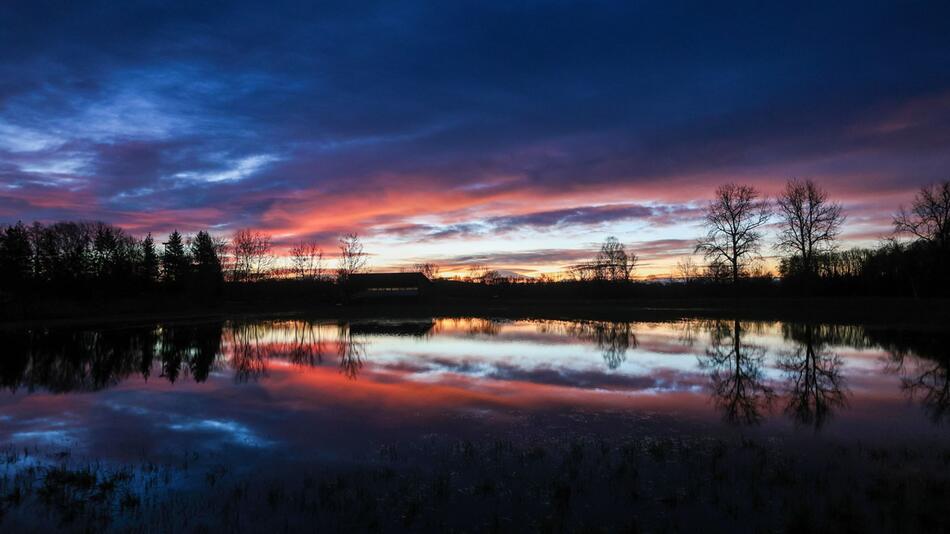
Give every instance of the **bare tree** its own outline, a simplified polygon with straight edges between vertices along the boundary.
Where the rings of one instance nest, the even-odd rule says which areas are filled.
[[[777,200],[781,222],[781,229],[778,239],[777,248],[798,256],[801,262],[801,269],[814,274],[818,257],[821,253],[832,250],[845,219],[840,204],[829,202],[827,192],[810,180],[789,180],[786,184],[785,189]]]
[[[486,265],[481,264],[477,263],[469,264],[468,271],[470,281],[481,281],[490,270]]]
[[[760,200],[758,191],[751,186],[728,183],[717,188],[715,199],[707,206],[706,223],[709,228],[707,235],[699,240],[696,247],[696,252],[702,252],[708,260],[720,259],[730,265],[733,283],[737,282],[748,261],[759,254],[762,239],[761,228],[768,222],[770,215],[768,201]]]
[[[291,248],[290,253],[294,272],[300,279],[313,280],[318,280],[323,278],[324,265],[323,262],[323,251],[314,243],[298,243]]]
[[[909,233],[926,242],[932,243],[943,249],[947,248],[950,243],[950,181],[944,181],[938,184],[921,187],[916,196],[909,213],[902,207],[894,219],[895,230],[900,233]]]
[[[480,282],[487,285],[491,285],[499,283],[504,281],[505,279],[498,270],[489,269],[484,272],[479,279]]]
[[[257,280],[264,276],[273,263],[274,257],[271,252],[272,248],[270,235],[248,229],[241,229],[234,235],[232,250],[234,258],[232,269],[232,279],[239,281],[246,281]]]
[[[570,266],[568,271],[572,280],[583,282],[591,281],[597,278],[599,269],[597,263],[594,261],[589,261]]]
[[[421,273],[431,280],[436,278],[440,271],[440,266],[434,263],[428,262],[424,262],[412,265],[412,270],[415,272],[419,272]]]
[[[342,282],[347,281],[349,277],[362,271],[367,260],[363,245],[356,233],[345,235],[339,239],[340,256],[338,270],[338,279]]]
[[[677,262],[676,269],[676,274],[678,278],[687,284],[697,279],[700,275],[700,268],[693,260],[692,256],[687,256]]]
[[[629,280],[637,261],[636,255],[632,253],[628,253],[623,243],[619,241],[616,237],[610,236],[603,243],[596,259],[597,273],[597,278],[602,280],[617,281],[625,281]]]

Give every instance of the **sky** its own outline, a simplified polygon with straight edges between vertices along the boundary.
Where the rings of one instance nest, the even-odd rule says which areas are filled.
[[[869,246],[891,233],[891,215],[922,185],[950,178],[950,4],[943,2],[607,2],[460,1],[456,2],[56,2],[11,0],[0,5],[0,221],[104,220],[138,235],[207,229],[224,237],[243,227],[271,234],[280,251],[299,241],[318,242],[331,256],[339,235],[356,231],[364,241],[371,269],[383,270],[431,260],[450,272],[474,263],[531,276],[560,269],[589,257],[604,238],[615,235],[640,257],[639,275],[666,275],[702,234],[702,209],[719,183],[749,183],[773,197],[788,178],[811,178],[845,206],[842,246]]]

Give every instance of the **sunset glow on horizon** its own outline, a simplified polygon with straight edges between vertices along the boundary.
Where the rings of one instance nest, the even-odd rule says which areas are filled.
[[[39,2],[0,7],[0,223],[101,219],[137,235],[208,230],[222,238],[247,227],[272,235],[279,254],[301,240],[320,244],[331,268],[340,234],[359,233],[373,270],[395,270],[423,261],[439,264],[444,275],[462,274],[473,264],[527,276],[554,274],[593,256],[603,238],[614,235],[639,257],[636,277],[668,276],[702,233],[703,206],[722,182],[748,183],[773,198],[790,178],[813,179],[844,207],[841,247],[872,246],[892,234],[892,215],[924,185],[950,178],[950,33],[946,32],[947,6],[922,3],[887,5],[847,2],[812,6],[602,3],[321,3],[317,5],[282,3],[264,11],[257,3],[55,5]]]

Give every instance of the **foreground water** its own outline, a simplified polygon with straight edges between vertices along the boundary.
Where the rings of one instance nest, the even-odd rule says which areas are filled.
[[[199,491],[219,506],[249,498],[248,481],[271,477],[260,493],[264,508],[278,506],[305,471],[314,485],[329,473],[364,473],[352,485],[378,489],[386,484],[365,473],[384,464],[397,471],[394,493],[410,491],[416,479],[400,479],[407,471],[425,480],[426,493],[439,490],[430,479],[448,472],[445,484],[477,496],[485,453],[498,473],[491,492],[510,474],[506,461],[519,465],[507,496],[495,495],[493,522],[513,529],[525,522],[499,512],[500,503],[517,493],[553,524],[591,525],[584,506],[571,517],[551,516],[565,497],[547,493],[533,505],[517,485],[557,481],[565,468],[589,447],[621,462],[626,446],[655,461],[679,450],[676,468],[729,456],[727,444],[771,450],[785,459],[788,451],[816,451],[831,462],[855,462],[855,473],[869,473],[854,451],[930,451],[909,469],[946,469],[950,456],[947,409],[950,404],[950,356],[947,332],[919,332],[869,327],[701,320],[655,323],[568,321],[519,321],[455,318],[423,320],[306,321],[286,319],[154,324],[132,327],[38,329],[0,332],[0,447],[7,451],[0,498],[0,515],[18,526],[45,524],[26,511],[44,505],[61,507],[58,525],[140,527],[142,521],[171,530],[209,523],[164,515],[202,516],[202,509],[168,499],[176,492]],[[323,510],[321,523],[341,529],[355,512]],[[359,527],[411,527],[419,521],[402,514],[394,524],[386,517]],[[71,509],[97,495],[107,506],[76,518]],[[640,464],[632,492],[649,493],[660,482],[639,479],[651,470]],[[545,468],[525,468],[524,459],[532,454],[558,459]],[[586,498],[607,490],[606,481],[590,474]],[[294,526],[302,510],[284,510],[286,526]],[[20,505],[31,489],[41,498],[29,509]],[[727,471],[735,474],[747,457],[737,454]],[[423,525],[435,529],[451,523],[450,516]],[[815,463],[797,469],[798,473],[824,469]],[[580,502],[572,484],[566,501]],[[473,504],[463,499],[456,504],[472,512]],[[383,496],[366,497],[379,505]]]

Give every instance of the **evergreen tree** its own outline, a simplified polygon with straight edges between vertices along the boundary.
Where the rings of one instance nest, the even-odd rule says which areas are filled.
[[[223,273],[220,259],[218,258],[217,248],[213,239],[208,232],[200,231],[197,234],[191,244],[191,251],[198,283],[200,288],[206,290],[214,290],[219,288],[223,282]]]
[[[147,284],[151,284],[157,281],[159,277],[159,262],[151,232],[142,240],[142,253],[141,276]]]
[[[163,281],[168,284],[173,285],[179,285],[185,282],[188,276],[190,269],[190,262],[185,250],[183,239],[179,232],[175,230],[164,244],[164,250],[161,258]]]

